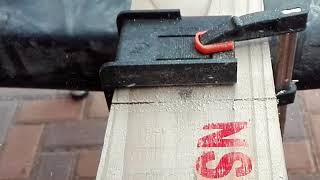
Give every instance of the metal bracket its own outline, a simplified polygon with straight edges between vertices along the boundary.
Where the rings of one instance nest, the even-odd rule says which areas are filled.
[[[278,103],[278,106],[281,106],[289,104],[294,103],[296,93],[297,89],[296,85],[294,84],[296,83],[291,82],[289,85],[288,89],[278,91],[276,94],[277,99]]]

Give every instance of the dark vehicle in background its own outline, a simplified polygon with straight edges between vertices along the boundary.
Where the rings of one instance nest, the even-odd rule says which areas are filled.
[[[117,48],[118,34],[115,20],[118,13],[122,10],[130,9],[131,0],[99,0],[85,1],[55,0],[26,0],[22,1],[14,0],[2,0],[0,3],[0,86],[5,87],[22,87],[68,89],[101,90],[99,75],[99,69],[104,62],[113,60]],[[293,79],[298,80],[297,85],[299,89],[320,88],[320,0],[309,0],[305,2],[310,4],[310,10],[307,28],[304,32],[299,33],[293,75]],[[291,1],[265,0],[265,9],[272,9],[284,3],[289,3]],[[274,61],[275,61],[278,39],[275,37],[270,40],[271,53]]]

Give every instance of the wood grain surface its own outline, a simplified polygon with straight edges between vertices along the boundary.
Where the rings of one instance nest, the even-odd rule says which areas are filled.
[[[108,122],[103,151],[97,176],[97,180],[194,180],[223,179],[280,180],[287,179],[277,109],[268,43],[267,39],[248,41],[236,44],[236,56],[238,60],[238,82],[231,86],[204,86],[119,89],[115,92]],[[196,1],[186,0],[132,0],[132,9],[167,9],[180,8],[183,16],[224,15],[240,15],[263,10],[263,0],[200,0]]]

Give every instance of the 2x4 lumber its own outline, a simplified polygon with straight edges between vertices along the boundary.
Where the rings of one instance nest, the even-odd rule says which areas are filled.
[[[240,43],[236,44],[236,56],[238,60],[238,82],[231,86],[200,86],[178,87],[162,87],[127,89],[119,89],[115,91],[109,117],[103,150],[96,180],[194,180],[223,179],[282,180],[287,178],[280,132],[268,41],[264,39]],[[187,0],[132,0],[132,9],[169,9],[180,8],[183,16],[208,15],[240,15],[263,10],[263,0],[201,0],[197,1]],[[226,129],[231,130],[234,134],[228,136]]]

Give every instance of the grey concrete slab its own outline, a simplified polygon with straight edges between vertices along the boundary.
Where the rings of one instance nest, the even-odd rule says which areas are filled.
[[[5,142],[6,136],[9,128],[14,116],[14,114],[16,110],[17,106],[17,102],[15,101],[0,101],[0,149]]]

